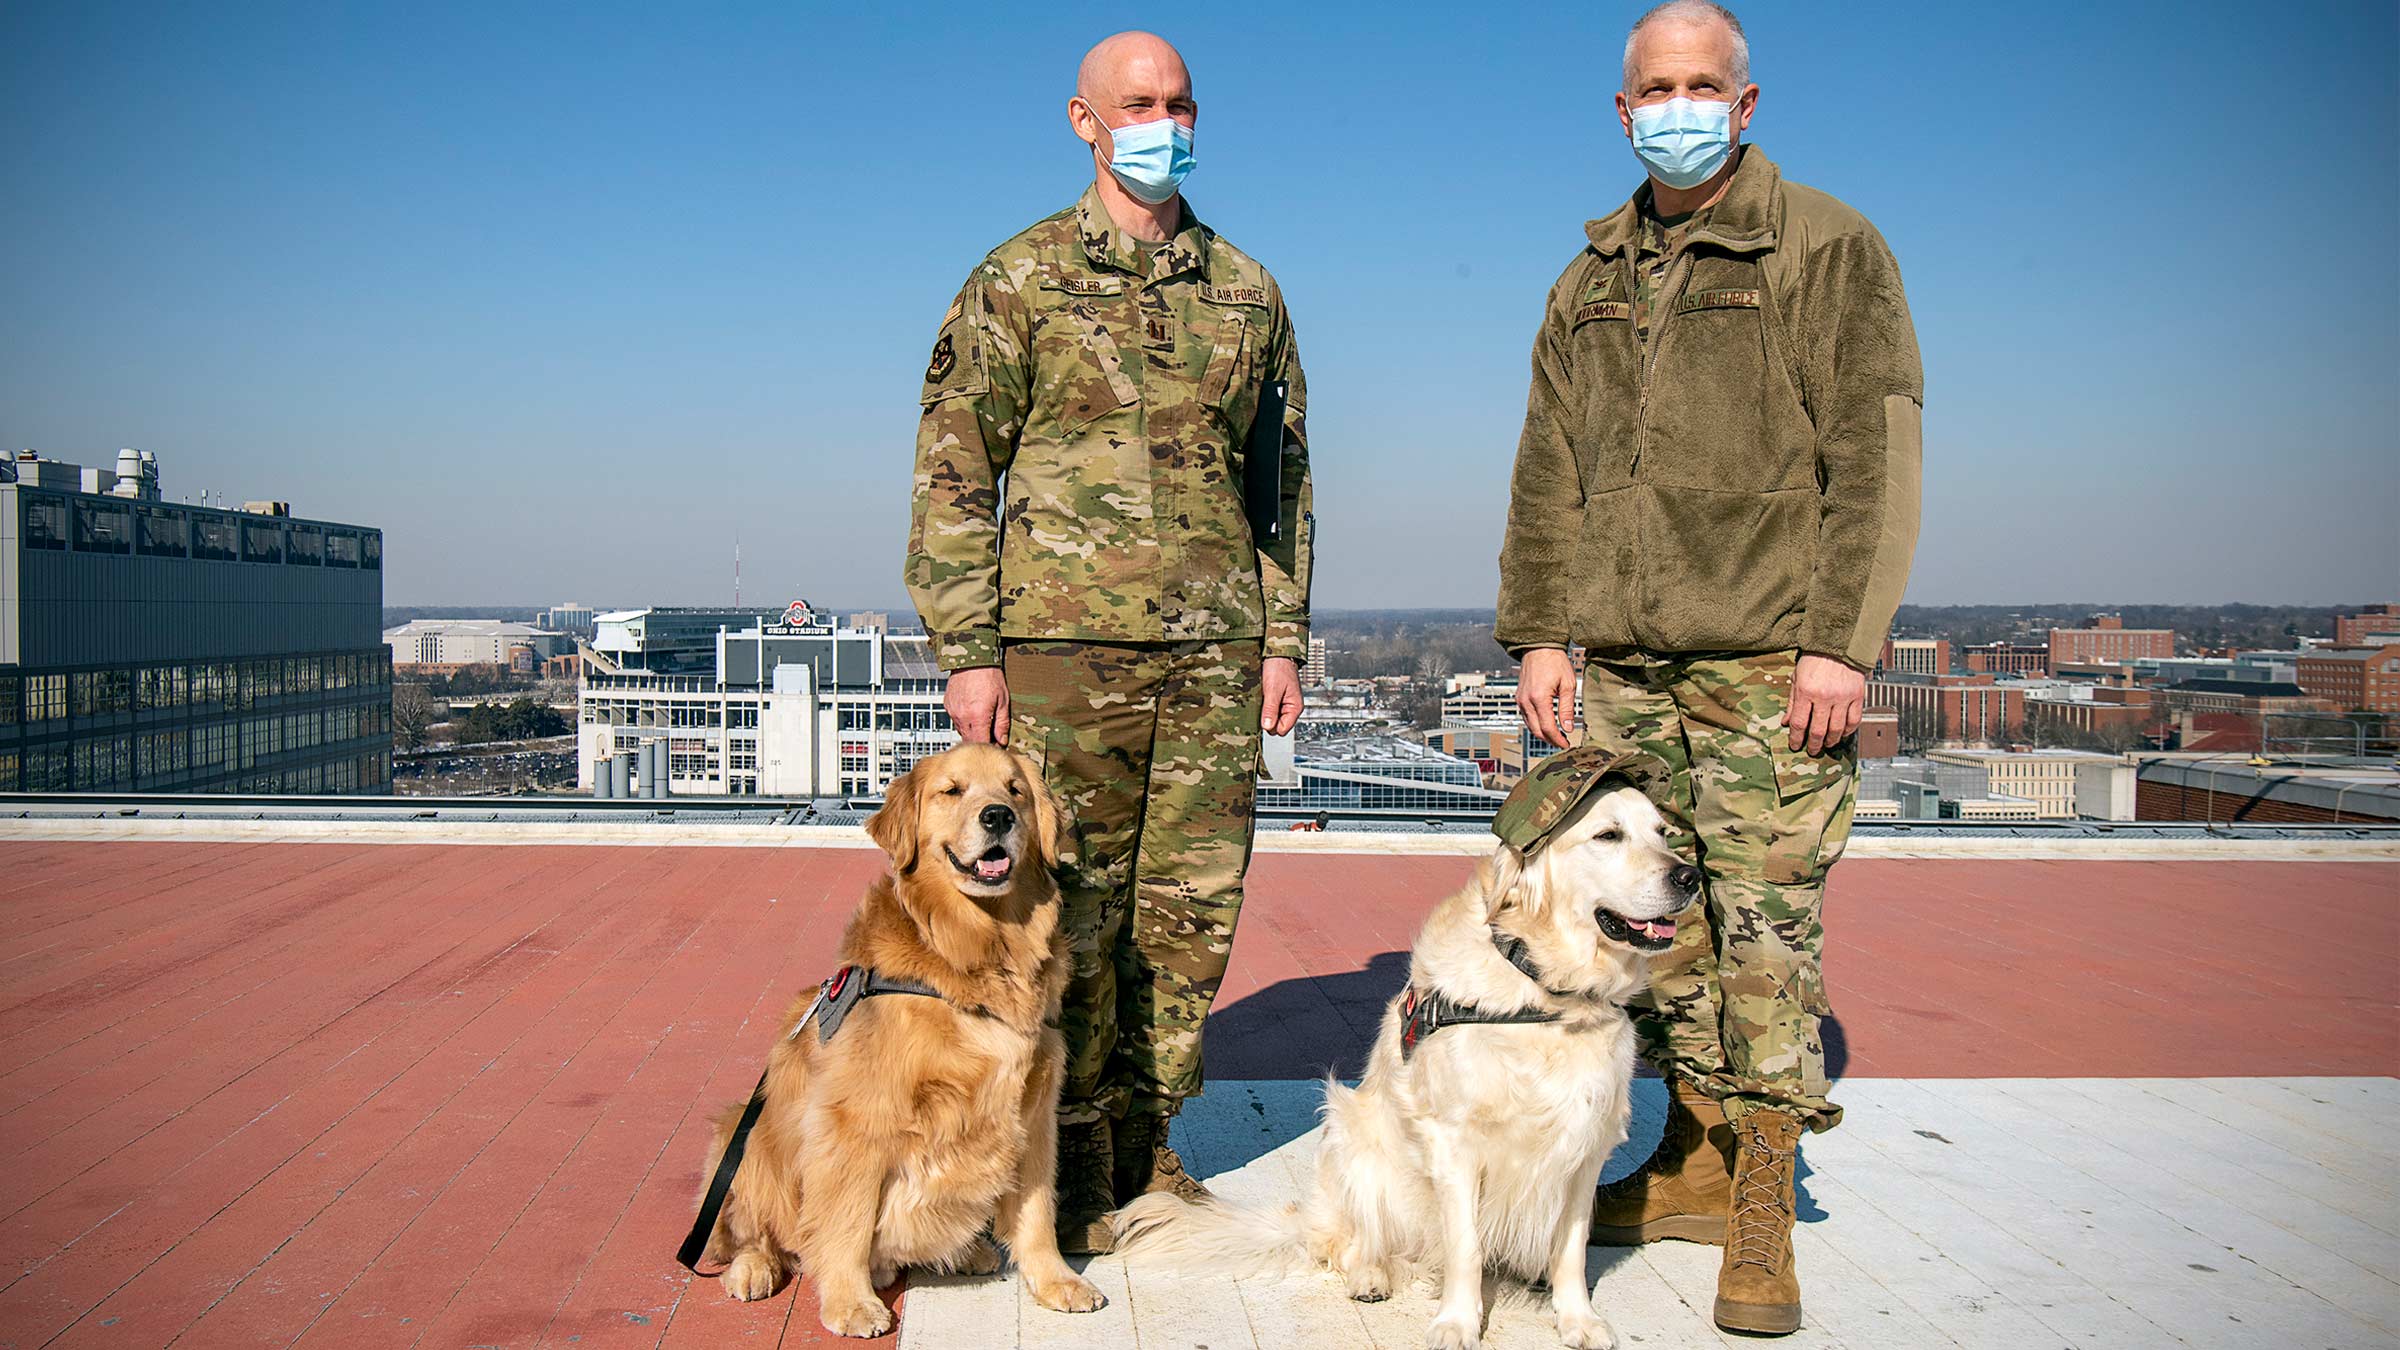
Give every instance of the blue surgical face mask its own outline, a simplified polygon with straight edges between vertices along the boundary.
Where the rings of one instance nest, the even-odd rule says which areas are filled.
[[[1171,117],[1112,129],[1111,171],[1131,195],[1154,206],[1171,200],[1195,165],[1192,130]]]
[[[1678,98],[1636,107],[1630,113],[1633,149],[1652,177],[1672,188],[1687,189],[1705,182],[1722,168],[1732,150],[1731,103]]]

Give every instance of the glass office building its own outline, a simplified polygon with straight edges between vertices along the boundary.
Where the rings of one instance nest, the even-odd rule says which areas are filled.
[[[289,517],[278,503],[237,511],[168,503],[157,497],[155,460],[121,455],[116,473],[27,456],[0,463],[0,791],[304,793],[378,793],[390,790],[390,654],[382,639],[382,534],[373,528]]]
[[[1257,797],[1258,809],[1288,812],[1446,811],[1489,815],[1506,794],[1484,788],[1478,764],[1397,736],[1363,736],[1300,747],[1294,762],[1294,784],[1261,783]]]

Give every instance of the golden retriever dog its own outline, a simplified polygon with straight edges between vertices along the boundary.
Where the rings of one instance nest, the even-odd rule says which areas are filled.
[[[842,965],[922,986],[937,996],[890,995],[860,998],[842,1012],[836,1034],[824,1040],[815,998],[796,1001],[769,1056],[760,1114],[706,1250],[731,1298],[766,1298],[797,1270],[817,1281],[824,1327],[840,1335],[875,1336],[891,1329],[893,1317],[875,1293],[903,1267],[986,1274],[1000,1265],[986,1228],[1006,1243],[1038,1304],[1059,1311],[1092,1311],[1105,1299],[1060,1257],[1054,1217],[1055,1117],[1065,1051],[1058,1021],[1068,966],[1052,869],[1068,828],[1035,767],[1021,755],[987,744],[969,744],[921,761],[895,783],[866,828],[891,861],[852,916],[838,948]],[[737,1104],[720,1113],[703,1177],[712,1175],[745,1107]]]
[[[1408,987],[1389,1004],[1358,1088],[1328,1082],[1313,1194],[1276,1214],[1147,1194],[1112,1216],[1122,1255],[1238,1275],[1329,1267],[1359,1300],[1382,1300],[1401,1279],[1438,1277],[1441,1301],[1426,1342],[1437,1350],[1465,1350],[1481,1343],[1485,1271],[1547,1281],[1562,1343],[1585,1350],[1614,1345],[1612,1331],[1592,1305],[1584,1275],[1592,1196],[1607,1156],[1627,1137],[1635,1042],[1623,1005],[1648,983],[1648,956],[1672,943],[1675,915],[1698,895],[1699,873],[1668,850],[1660,813],[1636,788],[1595,792],[1527,858],[1504,842],[1479,866],[1474,882],[1433,909],[1413,946]]]

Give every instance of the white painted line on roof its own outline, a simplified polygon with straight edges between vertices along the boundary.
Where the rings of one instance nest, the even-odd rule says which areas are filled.
[[[307,843],[496,846],[650,846],[780,848],[872,848],[862,827],[567,821],[430,821],[396,820],[328,821],[118,817],[101,819],[44,818],[0,820],[0,841],[101,843],[152,840],[224,843]]]
[[[106,817],[0,819],[0,842],[103,842],[165,840],[182,842],[391,844],[493,846],[648,846],[774,848],[872,848],[872,843],[858,826],[741,824],[686,821],[243,820],[219,818]],[[2400,863],[2400,839],[2149,839],[2081,836],[2056,839],[1854,836],[1845,856],[1892,859],[2128,861],[2323,861]],[[1269,826],[1257,835],[1257,850],[1266,853],[1481,856],[1492,842],[1483,834],[1292,832]]]

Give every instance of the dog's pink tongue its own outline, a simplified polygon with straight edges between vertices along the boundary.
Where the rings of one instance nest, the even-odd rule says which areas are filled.
[[[1004,879],[1012,869],[1012,860],[1004,857],[993,859],[979,859],[974,866],[979,879],[994,881]]]
[[[1647,936],[1656,939],[1672,939],[1677,931],[1676,922],[1670,919],[1650,922],[1636,922],[1635,926]]]

